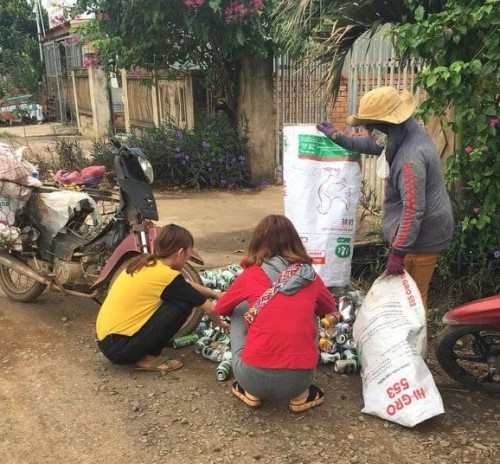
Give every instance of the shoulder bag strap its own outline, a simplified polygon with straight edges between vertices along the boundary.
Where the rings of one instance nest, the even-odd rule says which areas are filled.
[[[297,271],[301,265],[300,263],[295,263],[286,267],[272,284],[261,296],[252,307],[247,310],[244,315],[244,318],[247,324],[250,325],[254,322],[255,318],[260,310],[266,305],[279,290]]]

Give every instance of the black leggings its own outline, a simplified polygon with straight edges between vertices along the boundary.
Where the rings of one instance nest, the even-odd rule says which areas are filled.
[[[188,307],[183,308],[171,303],[164,302],[155,312],[139,331],[130,336],[115,334],[111,334],[107,336],[102,340],[98,342],[99,349],[112,363],[122,365],[135,363],[147,355],[156,356],[160,355],[164,347],[168,345],[172,338],[184,323],[187,319],[191,312],[192,308]]]

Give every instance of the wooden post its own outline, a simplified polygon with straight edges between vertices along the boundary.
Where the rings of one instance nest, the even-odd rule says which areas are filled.
[[[127,70],[121,70],[122,84],[122,88],[124,107],[125,130],[128,133],[132,132],[131,131],[130,119],[129,106],[128,91]]]
[[[78,97],[76,89],[76,84],[75,71],[73,70],[72,69],[71,74],[73,90],[73,95],[75,107],[75,111],[77,120],[77,126],[80,133],[81,133],[81,126],[79,110],[78,101]]]

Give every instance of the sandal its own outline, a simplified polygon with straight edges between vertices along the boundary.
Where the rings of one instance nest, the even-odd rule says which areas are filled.
[[[183,365],[182,361],[176,360],[172,360],[166,356],[159,356],[153,360],[149,365],[143,367],[139,366],[135,366],[134,370],[140,371],[153,372],[159,372],[164,374],[180,369]],[[165,364],[168,367],[160,367]]]
[[[299,402],[291,401],[289,403],[289,410],[296,413],[305,411],[314,407],[321,405],[324,401],[324,391],[320,388],[313,384],[309,386],[308,394],[307,398]]]
[[[261,404],[261,400],[258,398],[249,396],[236,380],[232,383],[232,388],[231,390],[234,395],[242,401],[248,406],[252,408],[258,408]]]

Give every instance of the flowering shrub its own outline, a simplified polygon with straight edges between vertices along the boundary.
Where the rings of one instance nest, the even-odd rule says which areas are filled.
[[[177,127],[172,123],[167,123],[158,128],[151,128],[136,136],[132,136],[127,143],[131,146],[136,146],[141,148],[153,165],[155,173],[155,186],[166,188],[183,187],[199,189],[210,188],[236,189],[247,186],[249,181],[248,154],[245,141],[223,116],[217,116],[198,124],[195,129],[186,131]],[[93,162],[112,167],[111,161],[112,157],[109,151],[103,150],[103,145],[99,143],[94,145]]]

